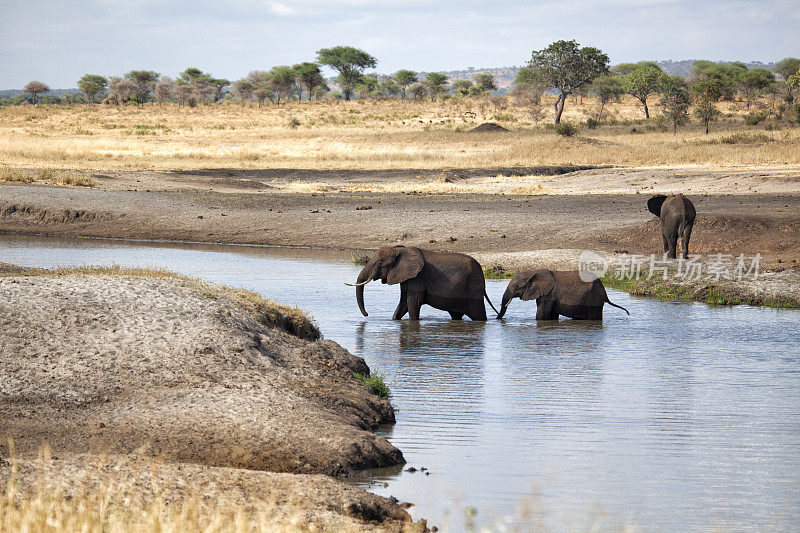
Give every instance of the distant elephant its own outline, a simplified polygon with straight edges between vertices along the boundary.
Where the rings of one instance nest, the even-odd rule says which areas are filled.
[[[676,258],[677,244],[678,238],[682,237],[683,249],[683,258],[688,258],[689,248],[689,242],[696,214],[695,208],[692,202],[681,193],[669,196],[658,195],[648,199],[647,206],[649,211],[660,218],[660,225],[664,251],[670,259]]]
[[[584,281],[581,276],[592,276],[589,272],[567,271],[552,271],[544,269],[536,271],[520,271],[511,279],[502,299],[501,309],[497,316],[498,320],[503,317],[511,300],[516,296],[525,301],[537,300],[536,320],[557,320],[560,315],[575,319],[592,320],[602,320],[603,305],[606,303],[624,310],[629,316],[630,314],[625,308],[610,302],[602,282],[596,278],[592,281]]]
[[[364,286],[370,281],[379,279],[385,284],[400,284],[400,301],[393,315],[394,320],[402,319],[407,312],[411,320],[419,320],[420,307],[425,304],[448,312],[453,320],[461,320],[465,314],[472,320],[486,321],[486,311],[482,299],[486,298],[493,310],[497,312],[486,294],[484,274],[481,267],[475,259],[464,254],[432,251],[399,245],[381,247],[370,261],[364,266],[357,279],[355,285],[358,306],[364,316],[368,315],[365,309],[363,296]]]

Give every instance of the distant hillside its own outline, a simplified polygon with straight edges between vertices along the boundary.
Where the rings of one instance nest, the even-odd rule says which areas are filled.
[[[677,75],[685,77],[691,74],[693,63],[697,60],[694,59],[690,60],[673,61],[669,60],[656,62],[664,71],[671,75]],[[764,68],[770,70],[774,69],[775,63],[763,63],[759,61],[745,63],[749,69],[760,68]],[[720,64],[730,64],[733,62],[719,61]]]
[[[60,97],[66,94],[82,94],[80,90],[76,88],[70,89],[53,89],[48,92],[43,94],[50,96],[56,97]],[[18,89],[9,89],[7,90],[0,90],[0,98],[13,98],[19,96],[25,96],[28,94],[23,91]]]
[[[473,79],[479,74],[489,74],[494,75],[496,84],[501,92],[507,91],[516,78],[519,67],[483,68],[477,68],[471,67],[467,69],[441,72],[452,80],[463,79]],[[679,75],[685,77],[690,75],[693,65],[696,60],[682,60],[678,61],[668,60],[656,62],[664,71],[671,75]],[[775,63],[765,63],[758,61],[753,62],[745,63],[750,69],[757,68],[764,68],[770,70],[774,69]],[[721,64],[728,64],[733,63],[720,61]]]

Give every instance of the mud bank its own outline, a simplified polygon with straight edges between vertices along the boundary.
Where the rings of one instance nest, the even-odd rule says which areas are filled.
[[[246,478],[248,484],[269,487],[291,500],[305,500],[314,510],[364,520],[408,522],[411,518],[395,504],[360,491],[341,488],[333,478],[266,475],[251,470],[298,474],[344,475],[356,469],[403,464],[402,453],[370,430],[395,420],[392,405],[370,392],[352,374],[370,374],[367,365],[332,341],[312,340],[319,332],[300,311],[264,301],[258,295],[159,272],[79,269],[75,271],[41,271],[0,267],[0,374],[5,377],[0,384],[0,442],[12,439],[18,455],[28,462],[46,444],[61,461],[53,467],[68,479],[87,462],[85,454],[119,457],[134,454],[157,459],[163,471],[201,472],[210,479]],[[338,503],[302,496],[317,484],[337,493]],[[131,476],[141,475],[141,467],[125,466]],[[10,452],[3,443],[0,455],[7,458]]]

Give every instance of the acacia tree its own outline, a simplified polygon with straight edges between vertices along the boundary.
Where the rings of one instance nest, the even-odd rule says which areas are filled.
[[[165,75],[160,77],[159,81],[155,85],[155,89],[154,89],[156,101],[159,103],[165,103],[170,101],[174,94],[175,84],[174,79]]]
[[[738,87],[747,102],[747,108],[750,109],[751,103],[753,103],[760,94],[770,86],[775,83],[775,77],[773,73],[766,69],[760,68],[756,68],[743,73],[738,80]]]
[[[24,92],[29,93],[32,97],[34,106],[37,102],[37,96],[42,93],[49,92],[51,89],[46,83],[34,80],[27,83],[23,88]]]
[[[255,88],[254,84],[250,81],[246,79],[241,79],[234,83],[232,89],[234,96],[242,102],[248,102],[252,99]]]
[[[426,75],[424,83],[427,89],[432,101],[440,94],[444,93],[446,91],[448,78],[446,75],[435,72],[431,72]]]
[[[458,95],[466,96],[470,94],[470,91],[474,86],[471,80],[467,79],[459,79],[451,82],[451,87],[454,93]]]
[[[415,82],[409,86],[407,90],[409,94],[413,99],[418,101],[423,99],[427,91],[426,85],[422,82]]]
[[[320,49],[317,53],[317,61],[319,64],[326,65],[336,70],[339,74],[337,81],[341,87],[345,100],[350,100],[354,86],[359,82],[365,68],[374,68],[377,64],[377,60],[366,52],[357,48],[346,46],[337,46],[332,48],[326,48]]]
[[[585,47],[581,48],[575,40],[568,41],[560,40],[541,50],[532,52],[532,58],[529,64],[532,77],[540,81],[545,85],[556,89],[559,94],[554,106],[555,112],[555,124],[560,123],[566,99],[569,95],[589,84],[598,76],[608,72],[608,56],[598,49],[593,47]]]
[[[160,76],[158,72],[143,70],[132,70],[124,75],[124,78],[132,82],[136,85],[136,90],[134,94],[137,103],[142,104],[147,100],[154,88],[156,83]]]
[[[418,73],[414,71],[405,69],[401,69],[396,72],[394,76],[394,80],[398,87],[402,98],[406,98],[407,88],[418,81]]]
[[[588,89],[596,95],[600,103],[600,107],[598,111],[597,120],[601,120],[605,105],[615,100],[625,92],[621,80],[619,76],[608,74],[603,74],[595,79]]]
[[[477,75],[475,79],[475,85],[479,87],[481,91],[490,91],[498,89],[495,83],[494,76],[490,74],[483,73]]]
[[[626,93],[631,95],[638,99],[643,106],[646,118],[650,118],[647,100],[650,96],[659,91],[664,81],[667,76],[657,64],[653,62],[641,62],[634,65],[632,69],[622,78],[622,84]]]
[[[302,100],[302,91],[305,90],[307,99],[310,100],[317,87],[325,85],[325,81],[322,75],[318,64],[310,62],[303,62],[292,67],[295,73],[296,80],[299,88],[299,95]]]
[[[108,81],[109,93],[107,100],[115,103],[118,105],[125,105],[136,92],[138,87],[136,83],[129,79],[120,78],[115,76],[110,76]]]
[[[691,87],[693,94],[694,92],[696,103],[695,114],[705,125],[705,133],[709,134],[709,125],[720,113],[716,106],[716,102],[721,98],[724,93],[724,85],[718,78],[712,77],[699,77],[694,80]]]
[[[96,96],[106,88],[107,82],[106,77],[99,75],[86,74],[78,80],[78,87],[80,91],[84,93],[87,99],[91,103],[96,103]]]
[[[689,118],[688,111],[691,106],[692,98],[689,88],[685,80],[679,76],[669,76],[664,79],[662,84],[660,101],[663,113],[672,124],[674,133],[677,133],[677,127],[688,122]]]
[[[267,73],[267,81],[268,85],[273,91],[275,98],[275,103],[280,104],[281,98],[288,100],[296,90],[296,72],[292,67],[286,66],[276,66]]]

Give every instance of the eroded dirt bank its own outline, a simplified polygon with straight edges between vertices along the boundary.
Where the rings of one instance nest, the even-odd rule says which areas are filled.
[[[352,373],[369,374],[367,365],[332,341],[302,339],[283,330],[305,331],[304,336],[315,336],[313,327],[297,327],[303,316],[279,317],[299,312],[277,307],[249,293],[170,276],[57,274],[32,275],[12,267],[0,269],[0,403],[0,455],[8,457],[8,438],[23,458],[34,458],[42,445],[48,444],[62,462],[55,464],[56,477],[68,481],[84,462],[86,453],[120,456],[139,454],[158,459],[161,471],[229,483],[240,478],[247,486],[261,486],[288,501],[307,500],[309,508],[320,517],[329,512],[362,520],[390,520],[398,528],[410,518],[395,504],[324,478],[267,476],[250,470],[303,474],[341,475],[355,469],[402,464],[402,453],[370,430],[395,419],[390,404],[369,391]],[[335,497],[304,498],[316,484]],[[127,477],[143,476],[141,467],[126,465]]]

